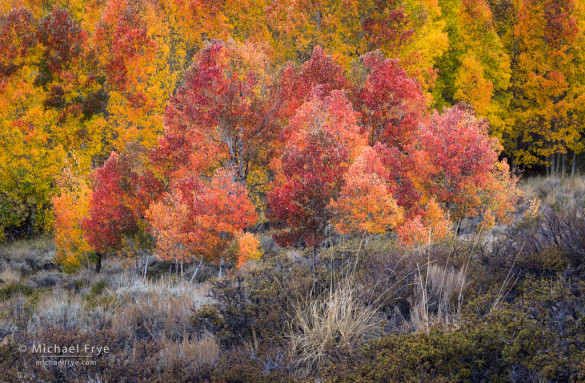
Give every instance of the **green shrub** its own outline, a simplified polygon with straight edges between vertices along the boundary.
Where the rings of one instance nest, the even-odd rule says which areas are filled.
[[[0,288],[0,301],[7,300],[18,294],[23,294],[21,295],[28,296],[34,294],[34,289],[27,285],[16,282],[14,282]]]

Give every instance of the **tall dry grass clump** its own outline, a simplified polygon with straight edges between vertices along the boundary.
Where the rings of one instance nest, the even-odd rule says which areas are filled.
[[[151,281],[131,276],[123,276],[113,283],[115,291],[111,293],[116,296],[117,307],[116,314],[112,319],[112,329],[117,333],[123,333],[130,329],[140,337],[155,339],[160,339],[164,336],[176,340],[182,338],[187,326],[187,321],[192,311],[207,302],[204,291],[191,285],[184,281],[178,281],[162,278],[157,281]]]
[[[554,205],[561,202],[567,205],[580,204],[585,198],[585,177],[580,176],[560,178],[547,176],[549,177],[531,177],[525,179],[518,185],[527,200],[537,199],[541,201],[543,205]]]
[[[463,291],[466,283],[466,277],[464,268],[457,270],[453,268],[434,264],[428,264],[425,274],[419,271],[415,278],[415,292],[412,305],[410,325],[414,331],[424,331],[428,332],[431,326],[439,325],[447,329],[454,324],[459,314]]]
[[[163,336],[162,342],[163,346],[160,352],[161,359],[160,362],[164,365],[170,365],[174,362],[180,361],[186,365],[193,364],[194,369],[197,370],[207,366],[211,366],[215,364],[219,358],[221,349],[213,335],[206,333],[199,339],[194,339],[187,336],[183,337],[182,341],[178,342],[174,341]]]
[[[290,327],[289,341],[291,355],[300,371],[307,373],[315,370],[331,356],[345,354],[366,341],[375,337],[380,333],[380,320],[376,308],[364,305],[357,297],[353,286],[349,282],[344,283],[324,296],[310,297],[305,304],[298,304],[295,310]]]
[[[22,278],[21,273],[17,270],[15,270],[7,266],[5,266],[0,273],[0,285],[3,284],[8,284],[20,282],[21,278]]]

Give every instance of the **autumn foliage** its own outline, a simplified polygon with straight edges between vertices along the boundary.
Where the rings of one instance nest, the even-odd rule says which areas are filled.
[[[380,51],[375,51],[361,57],[353,70],[354,79],[355,83],[352,98],[355,107],[360,113],[362,130],[368,135],[370,145],[380,142],[390,146],[401,147],[409,142],[411,136],[426,115],[427,104],[422,89],[418,82],[409,77],[400,65],[399,61],[386,59]]]
[[[185,83],[171,99],[165,113],[166,130],[159,143],[155,153],[157,163],[165,173],[183,167],[189,167],[197,171],[208,171],[221,164],[231,164],[239,180],[245,180],[252,164],[262,159],[277,131],[272,119],[273,107],[271,103],[271,83],[268,71],[268,58],[257,48],[249,44],[239,44],[231,40],[226,43],[214,41],[206,45],[196,57],[185,75]]]
[[[0,151],[0,227],[32,231],[53,227],[60,257],[64,264],[90,252],[129,254],[126,247],[138,248],[165,261],[232,261],[241,265],[260,256],[260,236],[268,228],[281,245],[319,246],[327,235],[390,235],[408,246],[449,237],[460,219],[479,217],[486,228],[510,220],[518,191],[506,160],[500,160],[504,148],[516,163],[542,164],[582,150],[577,126],[582,119],[577,84],[581,74],[573,65],[580,56],[580,7],[569,1],[517,2],[517,25],[509,26],[489,1],[471,0],[445,4],[422,0],[383,2],[295,2],[288,7],[274,1],[220,2],[107,0],[80,6],[63,2],[51,8],[31,5],[0,7],[0,142],[5,150]],[[537,120],[555,132],[550,139],[536,133]],[[54,177],[74,162],[67,182]],[[516,45],[520,53],[512,63],[509,48]],[[526,31],[533,29],[540,37],[532,39]],[[512,103],[510,94],[523,95]],[[528,121],[522,131],[514,128]],[[570,60],[561,53],[570,50]]]
[[[409,149],[409,156],[412,157],[415,171],[411,172],[413,181],[424,194],[433,196],[449,210],[455,220],[465,217],[475,216],[496,196],[488,195],[487,191],[492,184],[499,182],[500,172],[504,172],[504,178],[510,177],[507,167],[498,161],[498,154],[501,150],[497,140],[489,137],[487,121],[476,118],[472,110],[460,104],[440,115],[436,113],[431,117],[429,123],[419,129],[416,140]],[[500,206],[504,211],[508,210],[508,206]],[[505,213],[501,213],[500,218],[504,219]]]
[[[59,180],[60,194],[52,198],[53,209],[55,217],[54,222],[56,254],[55,259],[57,263],[61,264],[66,271],[71,271],[80,267],[84,261],[88,260],[90,255],[93,251],[86,239],[85,233],[82,227],[82,220],[88,213],[89,207],[89,203],[92,198],[92,190],[85,180],[74,173],[71,167],[66,167]]]
[[[86,238],[89,243],[96,251],[104,253],[121,250],[124,238],[133,238],[139,241],[143,239],[145,227],[144,216],[149,204],[159,196],[163,189],[160,181],[156,179],[151,171],[141,169],[136,160],[135,153],[126,153],[121,156],[114,152],[102,167],[96,169],[93,178],[94,186],[90,201],[89,212],[82,222]]]
[[[408,77],[397,61],[385,59],[379,51],[366,55],[348,75],[318,48],[310,59],[298,68],[288,67],[280,74],[272,74],[263,52],[252,45],[215,41],[206,45],[186,73],[186,82],[170,100],[165,116],[165,130],[152,150],[134,145],[120,155],[113,153],[103,166],[95,169],[87,216],[80,222],[87,242],[97,253],[119,252],[129,242],[153,247],[154,253],[160,260],[177,262],[233,260],[239,267],[261,255],[259,238],[250,232],[260,221],[260,215],[265,213],[277,242],[284,246],[318,246],[331,232],[352,236],[395,234],[402,243],[409,246],[450,237],[459,218],[481,216],[485,227],[509,220],[517,193],[506,163],[497,160],[501,149],[496,138],[489,138],[487,120],[476,117],[471,107],[461,104],[441,113],[429,113],[427,103],[418,83]]]
[[[189,262],[194,258],[199,259],[203,258],[208,261],[218,261],[225,253],[234,240],[238,240],[243,230],[254,225],[257,219],[254,207],[249,200],[244,186],[235,181],[236,173],[228,169],[218,169],[208,184],[192,173],[173,182],[171,189],[160,202],[152,204],[147,213],[157,244],[156,253],[159,258],[165,260],[181,259]],[[243,248],[244,257],[253,255],[250,240],[247,236]]]
[[[333,222],[337,231],[343,234],[361,235],[366,234],[382,234],[392,231],[403,219],[404,209],[398,205],[394,197],[396,186],[392,182],[388,171],[384,166],[375,150],[371,147],[365,146],[356,160],[349,168],[344,177],[344,184],[337,200],[331,202],[330,206],[336,213]]]
[[[320,87],[316,87],[314,95],[301,106],[284,132],[288,138],[282,156],[274,162],[275,172],[275,182],[268,196],[268,205],[274,221],[286,227],[277,237],[281,244],[305,243],[313,247],[322,240],[325,227],[333,215],[328,205],[330,200],[338,197],[343,181],[343,175],[347,170],[351,160],[357,156],[358,151],[366,142],[356,123],[356,116],[349,102],[341,91],[335,91],[323,99],[319,95]]]

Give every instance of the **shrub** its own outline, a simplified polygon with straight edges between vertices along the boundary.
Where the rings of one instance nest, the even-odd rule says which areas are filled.
[[[482,315],[466,315],[466,320],[458,328],[445,330],[433,326],[429,332],[417,332],[408,334],[392,333],[371,342],[342,364],[331,362],[322,372],[329,381],[393,382],[413,382],[418,381],[441,382],[461,381],[476,382],[490,381],[515,382],[540,381],[576,381],[583,373],[582,359],[585,355],[585,339],[582,334],[585,329],[585,314],[581,308],[584,302],[585,282],[574,283],[561,277],[550,279],[538,279],[530,276],[519,287],[523,294],[512,303],[507,303]],[[486,304],[485,300],[470,302],[470,308]]]
[[[248,269],[244,272],[238,272],[232,279],[224,279],[212,282],[210,293],[214,303],[205,306],[194,313],[191,319],[196,328],[200,331],[207,329],[214,334],[225,348],[251,341],[256,337],[262,340],[269,339],[273,342],[282,343],[288,309],[292,304],[294,297],[286,287],[290,271],[276,270],[272,271],[264,264],[257,269],[253,268]],[[284,264],[283,269],[287,269],[291,266]]]
[[[0,288],[0,301],[3,301],[9,299],[17,294],[21,294],[26,296],[33,295],[34,289],[27,285],[18,282],[14,282],[6,285]]]

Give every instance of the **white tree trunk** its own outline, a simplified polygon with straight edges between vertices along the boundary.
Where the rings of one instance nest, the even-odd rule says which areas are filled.
[[[197,267],[191,278],[189,282],[189,284],[193,284],[192,283],[194,279],[198,273],[203,262],[203,258],[202,256],[198,266]]]
[[[223,273],[224,259],[222,255],[220,262],[220,266],[218,276],[220,279],[223,275]]]

